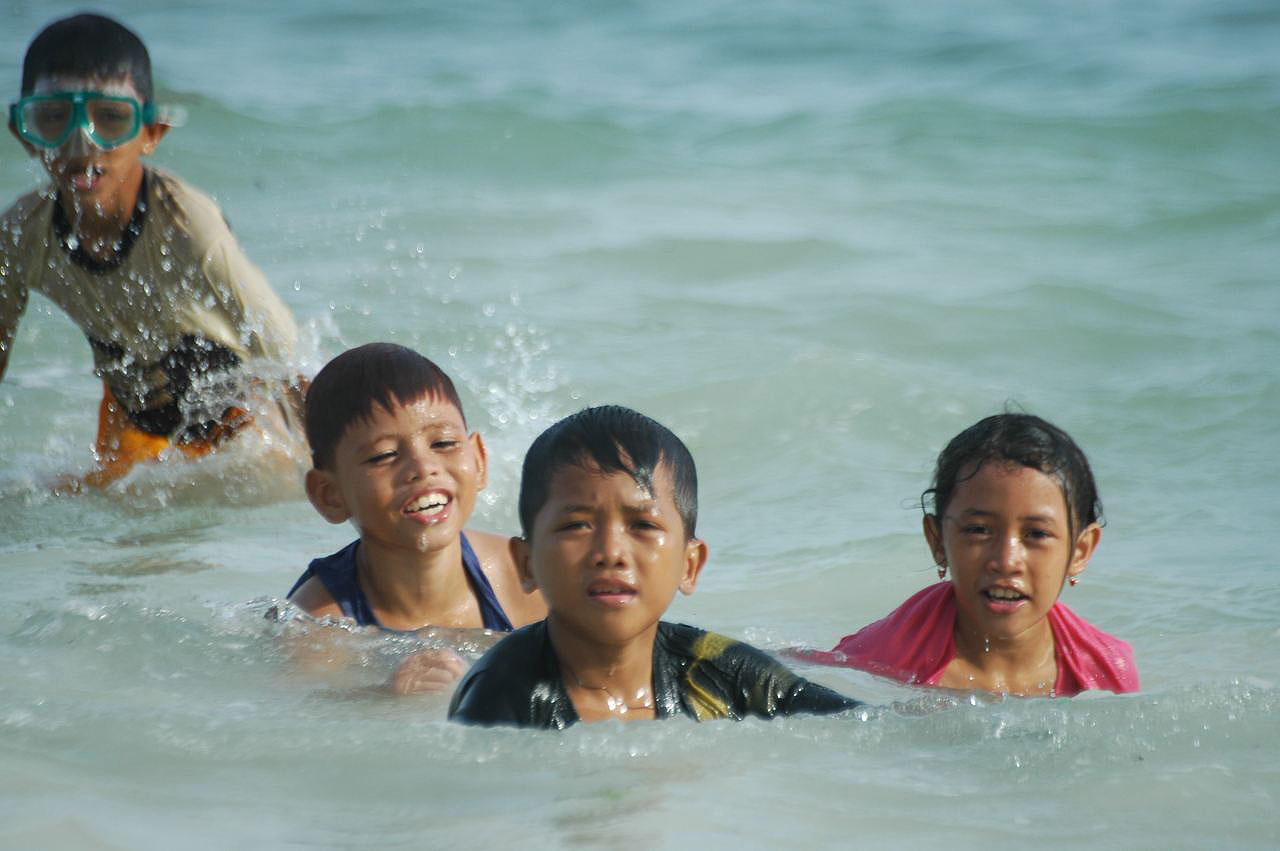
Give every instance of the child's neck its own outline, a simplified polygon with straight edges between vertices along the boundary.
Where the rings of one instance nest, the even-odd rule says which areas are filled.
[[[140,197],[143,181],[143,173],[140,169],[135,177],[106,203],[82,202],[59,191],[57,202],[61,207],[66,220],[76,238],[79,250],[98,261],[107,262],[113,260],[118,256],[125,232],[132,219]]]
[[[471,627],[479,625],[479,608],[462,563],[461,541],[456,540],[442,549],[425,552],[384,547],[370,540],[362,540],[357,550],[357,579],[380,623],[390,630],[407,631],[429,626]]]
[[[969,689],[977,688],[992,692],[1029,696],[1051,694],[1057,680],[1057,666],[1053,633],[1047,619],[1017,636],[1002,638],[991,637],[978,630],[967,630],[958,618],[955,631],[956,658],[948,668],[940,685]]]
[[[547,619],[550,638],[561,672],[561,680],[581,720],[588,722],[615,718],[623,721],[652,719],[656,717],[656,705],[652,682],[653,677],[652,660],[657,624],[623,645],[601,644],[562,626],[552,612]]]

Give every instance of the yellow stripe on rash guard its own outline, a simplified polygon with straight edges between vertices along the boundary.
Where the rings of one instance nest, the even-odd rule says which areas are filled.
[[[732,638],[709,632],[702,635],[692,646],[693,660],[685,674],[686,694],[698,720],[702,721],[732,717],[728,704],[723,697],[710,691],[695,680],[699,662],[715,660],[736,642]]]

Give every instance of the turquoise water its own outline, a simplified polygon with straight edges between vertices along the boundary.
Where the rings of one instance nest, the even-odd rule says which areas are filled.
[[[678,601],[671,616],[774,647],[831,644],[933,579],[915,507],[939,447],[958,430],[1011,401],[1067,427],[1091,455],[1109,520],[1098,555],[1066,603],[1135,647],[1145,686],[1141,696],[956,705],[846,671],[809,669],[811,676],[884,706],[859,719],[577,728],[559,736],[454,728],[432,702],[362,696],[421,640],[350,636],[359,665],[335,682],[302,677],[283,662],[282,640],[314,635],[303,623],[269,624],[261,616],[311,557],[345,544],[351,531],[325,525],[302,497],[298,478],[255,479],[252,451],[134,476],[120,491],[70,500],[45,496],[42,481],[87,466],[99,393],[82,336],[44,300],[33,297],[0,393],[0,841],[5,847],[312,846],[430,847],[514,841],[534,846],[676,847],[702,843],[1000,847],[1085,841],[1104,847],[1273,847],[1279,842],[1280,592],[1271,538],[1280,509],[1280,50],[1280,9],[1268,2],[849,4],[793,2],[384,4],[365,12],[337,2],[105,3],[150,43],[162,99],[187,113],[155,159],[210,192],[303,325],[305,367],[370,338],[403,341],[438,359],[455,378],[496,462],[475,525],[511,532],[519,458],[548,421],[592,402],[628,403],[673,426],[698,458],[709,563],[696,596]],[[26,41],[66,4],[0,1],[0,82],[15,94]],[[0,197],[8,200],[41,180],[12,141],[0,147]]]

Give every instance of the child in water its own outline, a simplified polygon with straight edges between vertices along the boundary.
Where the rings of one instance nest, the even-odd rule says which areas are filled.
[[[524,460],[519,501],[523,537],[512,542],[525,591],[541,590],[550,609],[546,619],[507,636],[480,659],[455,690],[449,717],[468,723],[562,729],[578,721],[655,719],[681,714],[697,719],[839,712],[859,703],[802,679],[759,650],[726,637],[659,620],[677,591],[692,594],[707,556],[707,545],[695,537],[697,482],[693,459],[684,444],[668,429],[633,410],[612,406],[586,409],[555,424],[535,440]]]
[[[290,601],[316,617],[333,616],[392,631],[408,631],[430,626],[484,628],[506,632],[541,618],[547,610],[539,594],[522,587],[505,537],[463,529],[486,482],[486,452],[481,435],[468,432],[460,401],[451,379],[430,360],[404,346],[372,342],[339,354],[314,377],[305,399],[305,426],[314,466],[305,476],[306,493],[316,510],[332,524],[352,520],[360,538],[333,555],[314,559],[289,592]],[[439,690],[452,684],[462,672],[462,661],[447,651],[433,651],[412,657],[397,675],[396,691]],[[418,689],[406,681],[416,674],[423,679]]]
[[[10,106],[9,129],[22,147],[48,170],[52,185],[22,197],[0,217],[0,378],[4,374],[19,321],[31,290],[45,294],[79,326],[90,343],[96,373],[104,383],[96,445],[98,467],[83,483],[101,487],[122,476],[138,461],[157,459],[170,450],[188,459],[204,455],[254,421],[287,437],[297,390],[290,381],[259,381],[270,372],[283,377],[298,335],[293,318],[256,267],[244,255],[214,201],[171,174],[142,165],[170,129],[155,109],[149,54],[138,36],[115,21],[96,14],[80,14],[51,23],[31,41],[23,65],[20,99]],[[81,482],[63,485],[75,491]]]
[[[1097,547],[1101,533],[1101,507],[1091,469],[1083,452],[1065,432],[1040,418],[1018,412],[989,416],[953,438],[938,458],[932,485],[924,494],[924,534],[941,578],[950,577],[915,594],[888,616],[843,639],[830,654],[806,653],[804,658],[864,670],[909,683],[1019,695],[1072,696],[1091,688],[1121,693],[1139,690],[1138,674],[1130,645],[1091,626],[1057,600],[1066,582],[1074,586]]]

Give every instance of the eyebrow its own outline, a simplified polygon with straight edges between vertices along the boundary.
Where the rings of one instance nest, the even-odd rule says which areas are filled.
[[[977,508],[970,508],[960,512],[960,516],[965,517],[993,517],[997,516],[998,512]],[[1048,514],[1028,514],[1016,518],[1024,521],[1029,520],[1043,522],[1053,522],[1058,518],[1054,515]]]
[[[560,514],[568,514],[573,513],[588,512],[593,510],[593,506],[585,504],[568,504],[555,508],[556,512]]]
[[[626,503],[621,507],[625,513],[642,514],[651,514],[660,513],[660,507],[656,499],[639,503]],[[592,512],[596,509],[595,505],[583,503],[571,503],[559,507],[555,509],[558,514],[566,514],[583,512],[587,513]]]

